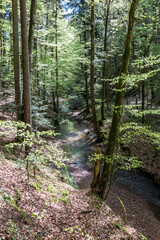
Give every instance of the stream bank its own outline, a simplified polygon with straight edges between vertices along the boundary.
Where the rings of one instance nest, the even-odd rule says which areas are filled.
[[[150,178],[146,176],[138,170],[133,171],[119,171],[114,179],[112,187],[111,192],[106,202],[110,206],[114,212],[124,219],[124,211],[119,201],[112,193],[112,192],[116,194],[123,202],[126,209],[128,223],[133,227],[137,229],[149,239],[154,240],[160,240],[160,202],[159,197],[158,188]],[[93,133],[92,125],[81,116],[76,111],[69,115],[66,122],[60,126],[59,130],[61,134],[62,144],[63,149],[68,153],[70,160],[68,164],[68,168],[74,179],[80,190],[81,189],[90,188],[93,176],[92,170],[94,165],[88,161],[88,156],[94,152],[96,147],[96,137]]]

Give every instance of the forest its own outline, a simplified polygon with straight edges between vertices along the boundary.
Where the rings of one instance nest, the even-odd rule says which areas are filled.
[[[160,0],[154,0],[0,0],[0,154],[0,239],[16,239],[87,240],[122,240],[141,239],[160,240],[160,235],[160,58]]]

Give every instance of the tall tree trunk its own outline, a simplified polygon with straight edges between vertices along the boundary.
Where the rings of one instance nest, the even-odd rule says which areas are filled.
[[[152,106],[152,105],[155,99],[155,94],[154,87],[154,83],[153,79],[149,80],[151,81],[150,85],[151,83],[151,108]]]
[[[103,63],[102,78],[102,92],[101,107],[101,120],[104,120],[105,119],[104,112],[104,108],[105,92],[105,82],[104,80],[106,76],[106,57],[105,55],[105,59]],[[107,47],[107,36],[108,26],[109,12],[111,0],[108,0],[107,9],[107,11],[105,21],[105,29],[104,44],[104,48],[103,50],[106,55]]]
[[[26,5],[26,1],[24,0],[20,0],[20,5],[21,21],[21,25],[22,43],[22,52],[23,70],[23,92],[24,110],[24,122],[27,124],[29,124],[27,128],[28,131],[31,132],[32,123],[31,112],[31,102],[30,85],[30,81],[29,62],[28,46],[27,27],[27,18]]]
[[[36,18],[36,12],[37,0],[32,0],[31,3],[30,14],[30,18],[29,33],[28,43],[29,51],[29,64],[30,74],[31,72],[31,68],[32,54],[32,50],[34,35],[35,22]]]
[[[58,126],[59,126],[59,76],[58,61],[58,44],[57,46],[58,42],[58,22],[57,24],[58,16],[58,0],[56,0],[56,7],[55,22],[55,28],[56,32],[55,35],[55,39],[56,47],[55,52],[56,68],[56,116],[55,125]]]
[[[87,113],[89,113],[89,99],[88,84],[88,75],[87,71],[88,67],[87,68],[87,64],[86,62],[84,66],[85,76],[85,91],[86,107]],[[84,19],[84,45],[85,57],[86,60],[87,56],[87,43],[86,45],[87,41],[86,26],[86,22]]]
[[[21,90],[20,73],[20,68],[19,51],[19,39],[18,22],[18,4],[17,0],[12,0],[12,5],[13,23],[13,46],[14,64],[14,73],[15,91],[15,97],[16,111],[17,121],[21,121],[22,119],[22,112],[21,114],[22,108],[22,97]]]
[[[38,68],[38,33],[37,36],[34,40],[34,47],[35,53],[34,60],[34,64],[35,78],[35,90],[36,88],[35,93],[37,96],[40,96],[40,87],[39,83]]]
[[[83,33],[84,37],[83,35],[84,39],[84,54],[85,60],[84,67],[84,71],[85,87],[85,94],[86,106],[86,110],[88,114],[89,112],[89,100],[88,85],[88,78],[87,67],[88,69],[86,61],[87,57],[87,37],[86,22],[86,16],[85,9],[86,11],[85,4],[84,0],[81,0],[81,1],[83,8],[83,19],[84,35]]]
[[[95,43],[95,4],[94,0],[91,0],[91,60],[90,77],[90,83],[91,99],[91,103],[92,113],[94,129],[97,136],[97,139],[100,139],[100,129],[99,124],[97,120],[95,105],[94,87],[94,59]]]
[[[124,48],[124,52],[122,57],[122,61],[120,75],[118,84],[117,88],[118,90],[116,96],[115,105],[113,113],[111,129],[110,130],[108,143],[106,151],[106,158],[108,161],[105,161],[103,168],[102,174],[100,179],[99,190],[98,194],[103,200],[105,197],[105,193],[110,176],[111,170],[111,161],[108,160],[113,160],[113,156],[115,148],[117,141],[118,132],[122,114],[122,104],[124,95],[125,81],[125,77],[128,73],[128,67],[131,49],[131,45],[133,36],[133,32],[135,19],[135,15],[136,7],[138,3],[139,0],[132,0],[129,15],[128,31],[126,37]]]

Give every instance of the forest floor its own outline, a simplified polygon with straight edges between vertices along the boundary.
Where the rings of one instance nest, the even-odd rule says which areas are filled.
[[[45,166],[43,166],[38,170],[35,178],[31,176],[29,181],[25,168],[19,165],[18,158],[19,156],[23,157],[23,154],[17,149],[12,157],[8,153],[4,147],[6,143],[14,141],[14,136],[10,135],[7,138],[2,135],[0,138],[1,143],[0,170],[0,239],[36,239],[69,240],[67,239],[77,240],[98,239],[107,240],[116,239],[114,240],[131,239],[147,239],[140,233],[142,233],[152,240],[159,240],[160,233],[159,222],[154,216],[154,214],[148,207],[147,201],[136,193],[116,183],[113,184],[112,191],[122,199],[127,211],[127,215],[128,225],[124,223],[124,211],[118,199],[111,194],[106,203],[102,202],[90,192],[90,184],[92,180],[92,172],[88,175],[83,175],[83,171],[75,167],[72,171],[75,181],[78,179],[77,183],[80,189],[78,190],[69,185],[57,169]],[[1,120],[13,120],[15,115],[3,111],[0,116]],[[53,143],[57,147],[56,139],[52,141],[48,139],[48,145]]]
[[[124,221],[125,221],[125,217],[124,210],[120,202],[116,196],[113,194],[116,194],[122,201],[125,207],[127,215],[127,221],[130,226],[136,229],[140,232],[149,240],[159,240],[160,238],[160,207],[159,209],[153,205],[144,197],[140,194],[121,184],[115,181],[114,181],[112,185],[111,191],[106,201],[106,203],[112,210],[116,214]],[[85,176],[83,175],[83,171],[73,166],[71,170],[75,179],[76,179],[78,175],[78,179],[77,182],[80,189],[88,189],[90,188],[93,177],[91,172]]]
[[[60,240],[75,239],[118,239],[144,239],[143,237],[139,237],[138,231],[130,226],[125,225],[123,221],[117,216],[113,212],[107,204],[103,203],[93,195],[91,194],[90,190],[78,190],[59,180],[54,170],[48,169],[41,169],[36,178],[27,179],[25,170],[14,163],[4,159],[0,159],[0,214],[0,239],[56,239]]]
[[[25,240],[32,239],[49,239],[66,240],[70,239],[74,240],[85,239],[83,240],[92,239],[110,239],[108,240],[115,239],[146,239],[137,230],[125,224],[121,218],[115,214],[107,204],[102,202],[95,196],[91,193],[90,188],[78,190],[66,183],[60,173],[51,167],[43,166],[38,170],[35,178],[31,176],[29,180],[25,168],[18,164],[18,156],[24,156],[17,148],[12,153],[12,157],[5,149],[5,144],[14,141],[14,136],[8,133],[8,136],[1,135],[0,178],[0,239],[27,239]],[[6,120],[13,119],[14,116],[4,112],[1,118]],[[3,130],[1,126],[1,133]]]

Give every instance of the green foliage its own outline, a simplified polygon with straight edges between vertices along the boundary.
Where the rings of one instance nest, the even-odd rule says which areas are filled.
[[[123,202],[120,198],[120,196],[119,198],[116,194],[112,193],[120,202],[120,203],[122,206],[124,211],[125,217],[125,222],[127,225],[127,215],[125,207]]]
[[[130,142],[134,143],[138,141],[147,142],[155,146],[157,150],[160,150],[160,134],[159,132],[155,132],[151,130],[151,127],[143,125],[144,124],[140,124],[133,122],[129,122],[131,123],[126,123],[121,126],[120,131],[120,143],[125,146],[128,146],[128,144],[132,143]]]
[[[50,183],[48,186],[47,191],[48,191],[53,194],[55,191],[55,190],[54,186]]]
[[[141,234],[139,238],[137,239],[140,240],[147,240],[147,238],[143,235]]]
[[[46,211],[44,208],[41,213],[37,212],[33,212],[31,215],[31,217],[34,217],[38,220],[40,220],[45,217],[45,213]]]
[[[101,154],[94,153],[88,157],[89,161],[96,161],[100,159],[105,159],[105,158],[104,154],[100,153]]]
[[[25,146],[28,146],[33,149],[30,152],[25,158],[20,160],[22,164],[23,163],[26,163],[27,169],[28,172],[31,166],[32,167],[34,168],[34,177],[35,175],[35,170],[41,166],[41,164],[44,164],[53,163],[56,168],[61,169],[66,168],[65,162],[68,160],[63,151],[63,150],[56,147],[52,144],[53,145],[48,145],[46,138],[47,138],[58,135],[52,130],[45,131],[39,132],[40,131],[29,133],[29,131],[24,130],[26,129],[28,125],[26,125],[22,122],[6,121],[0,121],[0,126],[4,128],[0,135],[7,136],[13,133],[16,139],[16,137],[17,137],[24,140],[20,142],[12,142],[8,144],[7,145],[7,149],[10,150],[15,148],[16,147],[20,147],[18,148],[22,150],[20,151],[25,151]]]
[[[73,226],[75,227],[70,227],[62,230],[70,233],[71,233],[71,234],[77,230],[80,232],[82,237],[85,237],[85,239],[89,240],[93,239],[93,237],[86,233],[86,231],[82,229],[78,226]]]
[[[42,187],[39,182],[31,182],[30,185],[32,186],[37,190],[41,190]]]
[[[7,194],[3,189],[0,189],[0,194],[1,198],[4,198],[2,199],[8,203],[8,204],[12,206],[23,216],[26,221],[28,221],[28,218],[26,214],[23,210],[19,208],[16,202],[16,200],[14,200],[12,196]]]
[[[120,224],[115,221],[113,222],[114,226],[115,226],[120,229],[124,231],[127,235],[130,235],[126,228],[124,227]]]
[[[60,201],[64,202],[68,204],[69,203],[68,198],[69,194],[70,194],[68,190],[62,189],[64,190],[59,191],[59,192],[58,196],[57,196],[51,199],[53,200],[50,202],[55,202]]]
[[[118,169],[130,170],[132,169],[141,167],[141,163],[143,163],[136,158],[137,157],[131,156],[130,157],[128,156],[126,157],[119,153],[115,154],[114,154],[113,158],[108,157],[101,153],[102,154],[95,154],[95,153],[90,156],[89,155],[89,160],[92,161],[96,161],[100,159],[105,161],[106,163],[110,163],[114,165],[114,172]]]
[[[14,240],[23,240],[23,239],[19,233],[18,232],[17,228],[17,224],[10,219],[11,220],[8,220],[7,224],[9,228],[8,231],[9,236],[12,240],[16,239]]]
[[[73,187],[77,189],[78,189],[78,186],[75,182],[73,176],[71,176],[71,174],[66,166],[64,169],[65,176],[67,180],[68,183]]]

